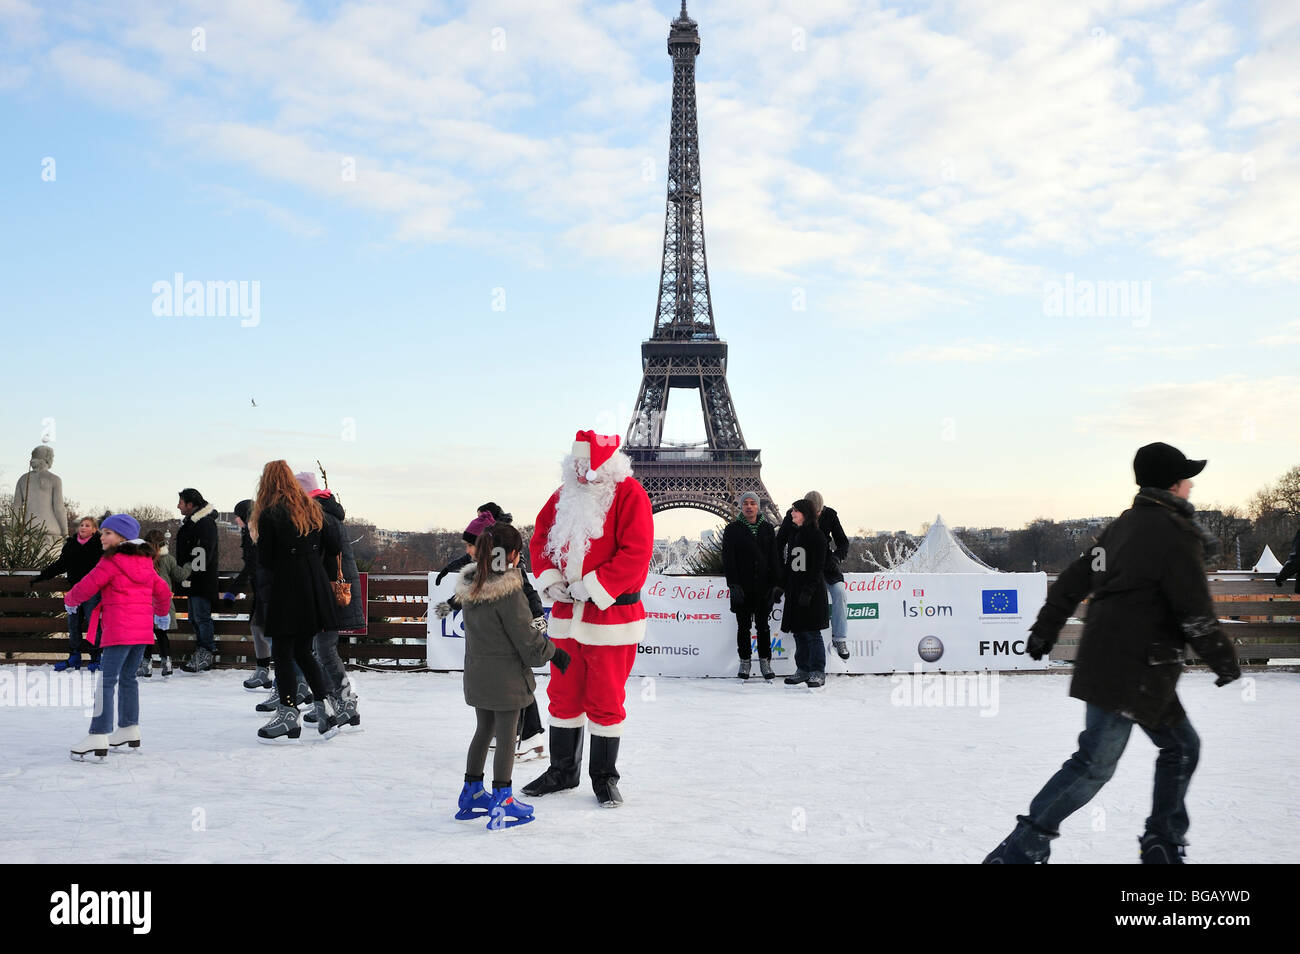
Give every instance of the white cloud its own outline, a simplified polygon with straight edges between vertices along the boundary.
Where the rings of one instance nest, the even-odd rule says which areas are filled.
[[[1076,425],[1082,432],[1105,437],[1124,436],[1150,440],[1152,434],[1174,434],[1193,435],[1201,439],[1234,443],[1289,439],[1294,432],[1295,409],[1300,406],[1300,378],[1285,376],[1260,378],[1242,374],[1233,374],[1211,379],[1145,385],[1115,396],[1103,407],[1094,412],[1076,416]]]

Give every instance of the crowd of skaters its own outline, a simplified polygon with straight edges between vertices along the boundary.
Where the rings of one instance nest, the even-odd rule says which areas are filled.
[[[456,818],[488,818],[488,828],[510,828],[535,820],[533,808],[512,797],[513,742],[541,737],[532,669],[549,662],[550,766],[522,791],[535,798],[578,786],[586,728],[591,734],[589,773],[600,806],[622,805],[616,762],[625,722],[625,687],[647,619],[641,598],[653,545],[652,507],[616,437],[580,431],[561,467],[562,484],[539,513],[528,552],[541,594],[553,603],[549,623],[525,572],[522,537],[499,506],[485,503],[465,531],[466,555],[439,574],[458,572],[455,597],[436,611],[442,616],[459,606],[465,622],[464,697],[476,716]],[[1054,582],[1030,632],[1027,652],[1037,660],[1047,654],[1079,601],[1092,599],[1070,689],[1088,708],[1077,752],[1047,784],[985,863],[1044,863],[1061,820],[1088,802],[1112,775],[1134,724],[1158,747],[1152,812],[1140,841],[1143,862],[1180,863],[1189,822],[1184,799],[1199,756],[1199,740],[1174,692],[1187,644],[1213,669],[1221,686],[1241,677],[1235,651],[1215,616],[1202,564],[1215,542],[1194,519],[1190,480],[1206,466],[1161,442],[1140,447],[1133,464],[1139,492],[1127,510]],[[270,721],[257,732],[267,742],[301,735],[299,703],[313,698],[316,729],[323,737],[360,718],[336,645],[349,574],[356,575],[341,527],[342,509],[310,474],[293,474],[285,461],[271,461],[263,471],[256,498],[236,507],[245,541],[242,581],[252,584],[258,665],[246,688],[264,688],[274,664]],[[67,593],[71,661],[96,623],[81,614],[96,596],[101,625],[91,664],[101,671],[101,690],[89,737],[72,750],[74,757],[140,744],[138,675],[147,671],[146,649],[175,624],[170,595],[176,582],[210,601],[211,587],[195,578],[211,570],[203,559],[180,565],[159,540],[141,540],[135,519],[117,513],[97,529],[103,556],[92,563],[94,524],[83,520],[43,579],[59,571],[79,576]],[[849,544],[834,510],[811,491],[792,505],[778,529],[761,517],[758,496],[746,493],[723,536],[723,562],[735,614],[741,679],[751,677],[751,645],[757,646],[762,676],[772,679],[769,621],[773,604],[785,596],[781,628],[796,640],[796,672],[785,682],[817,688],[825,683],[824,629],[831,628],[833,650],[848,659],[841,562]],[[181,545],[204,540],[211,507],[193,489],[181,492]],[[186,667],[199,672],[211,667],[211,621],[192,613],[198,646]],[[1300,570],[1299,534],[1276,581],[1279,586]],[[487,751],[496,739],[491,793],[484,785]]]

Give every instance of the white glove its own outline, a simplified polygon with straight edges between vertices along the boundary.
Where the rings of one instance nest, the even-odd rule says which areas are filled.
[[[65,612],[70,615],[76,612],[78,606],[74,606],[66,603],[64,605]]]
[[[155,629],[166,631],[169,625],[170,619],[169,615],[165,616],[154,616],[153,621]]]
[[[563,580],[552,584],[545,588],[542,595],[554,602],[557,601],[572,602],[569,584]]]
[[[443,601],[436,604],[434,610],[435,617],[438,619],[446,619],[451,613],[451,608],[448,602]]]
[[[547,627],[547,620],[545,616],[538,616],[532,620],[531,627],[533,631],[539,634],[545,634]]]
[[[583,581],[579,580],[570,584],[569,590],[570,594],[574,601],[581,601],[585,602],[591,600],[590,592]]]

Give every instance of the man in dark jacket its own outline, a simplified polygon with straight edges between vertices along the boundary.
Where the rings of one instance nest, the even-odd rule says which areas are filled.
[[[193,487],[179,491],[177,508],[182,516],[176,539],[175,560],[191,569],[191,576],[181,584],[188,601],[188,618],[197,643],[194,653],[182,664],[182,670],[189,673],[208,671],[213,667],[215,646],[211,612],[218,595],[218,534],[215,509]]]
[[[1292,576],[1296,576],[1295,592],[1300,594],[1300,531],[1296,533],[1292,546],[1290,554],[1275,578],[1275,583],[1279,588]]]
[[[844,576],[840,569],[840,562],[848,557],[850,542],[834,509],[824,506],[823,496],[818,491],[810,491],[803,497],[812,503],[817,519],[817,523],[827,540],[827,554],[823,572],[831,604],[831,620],[832,646],[842,660],[847,660],[850,655],[847,645],[847,590]],[[776,539],[778,552],[783,552],[786,541],[795,529],[788,510]]]
[[[760,513],[760,502],[756,494],[748,492],[741,495],[741,514],[725,528],[722,539],[722,562],[731,598],[731,610],[737,618],[737,647],[740,660],[738,677],[748,679],[751,673],[751,625],[755,632],[761,672],[764,679],[772,679],[769,616],[779,590],[781,567],[774,528]]]
[[[1050,651],[1067,619],[1082,599],[1091,595],[1083,636],[1079,643],[1070,694],[1086,703],[1086,728],[1079,738],[1079,749],[1036,796],[1014,832],[985,859],[985,863],[1045,863],[1050,840],[1058,836],[1060,822],[1089,801],[1112,776],[1135,721],[1158,748],[1152,810],[1140,841],[1142,863],[1180,863],[1189,821],[1184,798],[1199,756],[1199,740],[1175,693],[1188,645],[1219,675],[1215,685],[1223,686],[1241,676],[1234,649],[1218,623],[1204,571],[1204,557],[1213,538],[1195,522],[1189,496],[1193,477],[1201,472],[1207,461],[1191,461],[1171,445],[1156,443],[1139,448],[1133,465],[1140,490],[1131,507],[1105,528],[1094,546],[1057,577],[1030,632],[1027,651],[1037,660]]]

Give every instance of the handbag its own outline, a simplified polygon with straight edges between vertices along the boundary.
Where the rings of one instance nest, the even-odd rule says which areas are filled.
[[[338,606],[343,607],[350,605],[351,599],[351,584],[345,581],[343,577],[341,561],[341,553],[338,557],[338,575],[339,579],[330,583],[333,590],[335,600]]]

